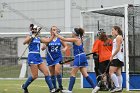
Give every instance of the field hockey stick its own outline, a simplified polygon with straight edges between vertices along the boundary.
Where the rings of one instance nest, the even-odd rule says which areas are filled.
[[[74,60],[74,58],[66,61],[61,61],[58,63],[63,64],[70,62]],[[85,55],[88,56],[94,53],[89,53]]]
[[[28,45],[25,49],[22,54],[18,59],[19,62],[23,56],[24,55],[26,51],[29,46],[29,45],[34,38],[35,37],[31,37],[31,38]],[[42,28],[39,28],[37,33],[34,35],[37,36],[39,34]]]
[[[101,74],[97,76],[96,79],[96,81],[99,77],[101,79],[97,84],[98,87],[100,87],[102,82],[103,82],[103,78],[106,76],[108,68],[110,67],[110,63],[112,62],[109,62],[106,68],[104,73],[102,74],[98,68],[98,72]]]

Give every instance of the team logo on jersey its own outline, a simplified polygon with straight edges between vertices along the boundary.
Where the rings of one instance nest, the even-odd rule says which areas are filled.
[[[36,40],[32,41],[35,43],[40,43],[40,41]]]
[[[49,43],[49,45],[62,45],[59,43]]]
[[[29,63],[33,64],[35,62],[32,61]]]

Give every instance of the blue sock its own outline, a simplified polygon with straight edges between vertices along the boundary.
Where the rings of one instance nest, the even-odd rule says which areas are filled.
[[[31,84],[34,79],[33,79],[31,75],[30,78],[29,76],[23,87],[23,89],[27,89],[27,87]]]
[[[63,88],[62,83],[62,76],[61,75],[57,75],[57,79],[59,86],[59,88]]]
[[[51,76],[45,76],[45,80],[48,85],[49,89],[52,90],[54,88],[52,82],[51,78],[49,77]]]
[[[92,80],[88,75],[86,78],[86,79],[88,82],[92,87],[93,89],[95,86]]]
[[[56,83],[56,76],[51,76],[52,81],[54,88],[57,88]]]
[[[69,86],[68,90],[71,91],[72,91],[73,87],[74,86],[76,77],[71,76],[70,79]]]

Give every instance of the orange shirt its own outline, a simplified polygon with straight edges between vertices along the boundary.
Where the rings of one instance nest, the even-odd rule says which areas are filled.
[[[102,61],[110,60],[110,59],[112,52],[112,45],[113,43],[111,39],[109,39],[105,42],[102,41],[98,39],[94,42],[92,50],[92,52],[94,52],[98,54],[99,56],[99,62],[104,62]]]

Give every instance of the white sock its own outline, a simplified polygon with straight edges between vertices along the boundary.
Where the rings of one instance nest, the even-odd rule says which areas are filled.
[[[122,87],[123,80],[122,75],[119,75],[118,77],[117,75],[119,86],[121,89]]]
[[[111,78],[114,83],[116,87],[119,87],[118,79],[116,75],[117,74],[113,74],[112,73]]]

